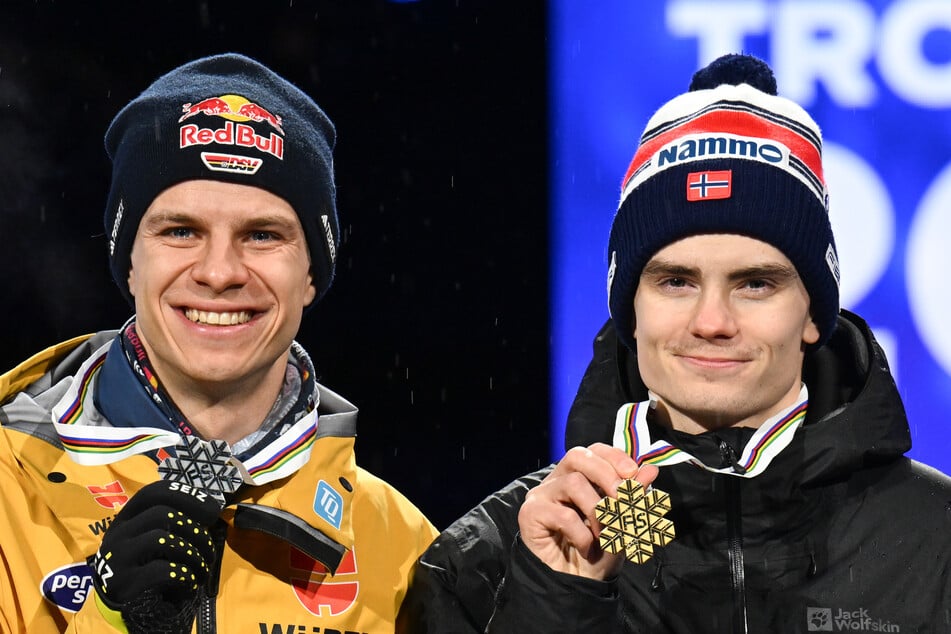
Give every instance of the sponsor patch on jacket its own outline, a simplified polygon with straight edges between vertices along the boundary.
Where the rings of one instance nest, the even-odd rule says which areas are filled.
[[[45,576],[41,583],[41,590],[44,597],[49,601],[65,611],[75,613],[81,608],[92,586],[92,569],[84,562],[79,562],[58,568]]]
[[[871,632],[891,632],[898,633],[902,631],[899,625],[871,614],[867,608],[850,609],[821,607],[808,607],[806,612],[807,632],[825,632],[848,631]]]
[[[314,500],[313,508],[316,514],[335,528],[339,530],[341,526],[343,510],[343,499],[341,495],[326,482],[324,480],[320,480],[317,487]]]
[[[128,501],[129,497],[124,490],[120,482],[117,480],[110,483],[102,485],[90,485],[86,487],[92,495],[95,501],[101,506],[107,509],[114,509],[122,506]]]
[[[341,615],[353,606],[359,594],[359,583],[357,575],[357,564],[354,550],[348,551],[337,570],[336,574],[331,577],[325,566],[296,548],[290,548],[291,583],[297,597],[303,607],[316,616],[324,617]]]

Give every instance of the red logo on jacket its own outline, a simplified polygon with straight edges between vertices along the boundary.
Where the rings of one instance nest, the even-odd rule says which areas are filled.
[[[326,567],[296,548],[291,548],[290,554],[292,574],[297,573],[291,581],[295,592],[300,602],[308,611],[317,616],[337,616],[345,612],[354,604],[359,592],[359,582],[355,579],[357,568],[354,551],[348,551],[339,565],[336,575],[330,576]]]
[[[113,509],[123,506],[129,499],[119,481],[115,481],[105,485],[91,485],[86,487],[93,496],[96,502],[101,506],[108,509]]]

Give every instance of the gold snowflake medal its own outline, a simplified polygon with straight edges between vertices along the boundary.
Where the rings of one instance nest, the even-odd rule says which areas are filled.
[[[652,488],[646,489],[634,479],[626,479],[618,487],[616,499],[607,496],[601,499],[596,506],[597,518],[602,526],[599,540],[602,550],[613,554],[624,553],[626,558],[635,563],[644,563],[653,556],[655,546],[665,546],[675,538],[674,524],[663,516],[671,509],[669,494]]]

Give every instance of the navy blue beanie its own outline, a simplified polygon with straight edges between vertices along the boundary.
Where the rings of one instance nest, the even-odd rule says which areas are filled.
[[[105,148],[114,166],[104,222],[109,242],[110,270],[125,299],[135,305],[127,284],[131,250],[141,218],[154,199],[167,188],[187,180],[206,179],[255,186],[281,197],[293,207],[301,222],[309,249],[313,281],[318,300],[332,283],[339,238],[332,156],[336,133],[331,121],[308,95],[255,60],[236,54],[221,54],[190,62],[164,75],[123,108],[112,121],[105,135]]]
[[[748,236],[775,246],[793,263],[810,297],[810,313],[821,335],[814,348],[826,342],[834,329],[839,308],[839,265],[828,213],[828,199],[821,159],[822,137],[818,126],[800,106],[776,95],[776,82],[766,63],[745,54],[723,56],[695,74],[689,91],[663,105],[650,119],[623,181],[621,200],[610,231],[608,285],[610,313],[620,340],[634,350],[633,300],[642,269],[655,253],[677,240],[697,234],[728,233]]]

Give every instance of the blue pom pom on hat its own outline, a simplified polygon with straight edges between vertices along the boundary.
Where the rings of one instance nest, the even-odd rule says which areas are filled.
[[[662,105],[649,121],[622,182],[621,200],[609,234],[608,305],[620,341],[634,350],[633,300],[643,266],[663,247],[688,236],[707,233],[731,233],[759,239],[779,249],[793,263],[809,295],[811,315],[821,334],[815,348],[826,342],[834,329],[839,309],[839,265],[828,212],[828,195],[823,173],[821,130],[807,112],[790,100],[777,96],[776,80],[767,63],[749,55],[724,55],[694,74],[689,91]]]

